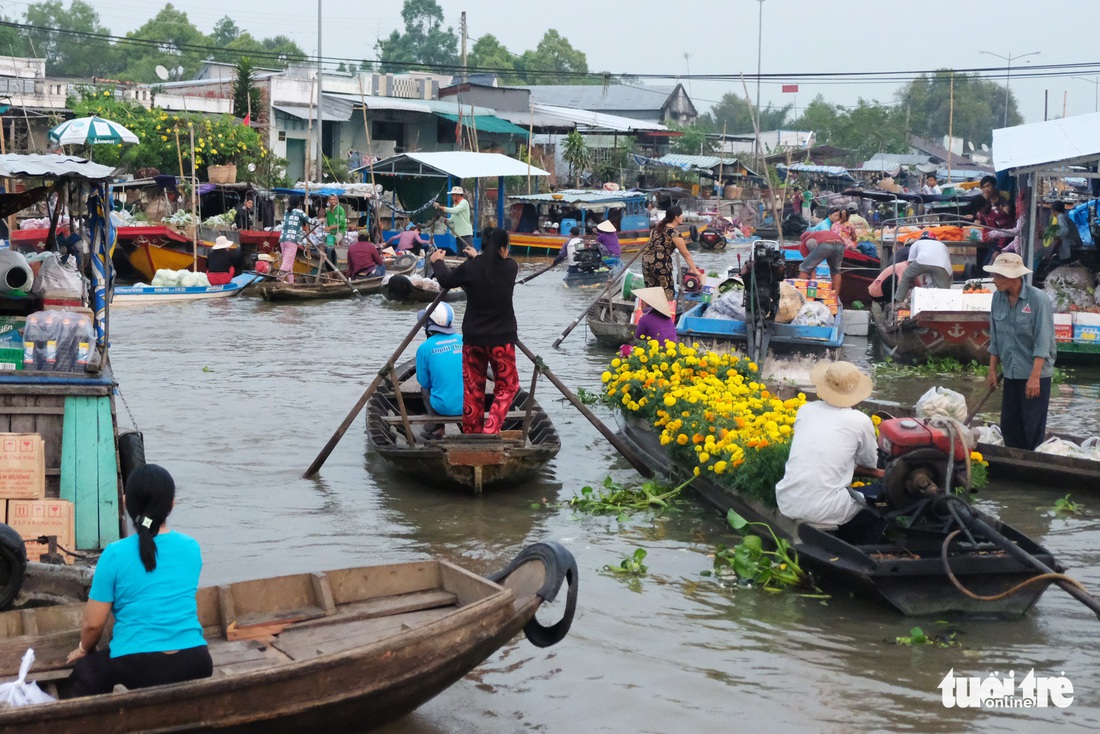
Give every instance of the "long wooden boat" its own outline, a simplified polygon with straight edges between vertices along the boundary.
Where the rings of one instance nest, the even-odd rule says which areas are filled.
[[[376,390],[367,405],[367,427],[370,446],[399,471],[426,484],[470,488],[478,495],[485,489],[515,485],[533,477],[560,451],[561,443],[553,423],[535,399],[522,389],[516,393],[500,434],[465,435],[457,431],[462,418],[427,415],[415,373],[415,363],[409,362],[397,368],[400,394],[390,386]],[[420,428],[435,423],[446,425],[443,439],[424,439]],[[487,393],[486,406],[491,404],[493,396]]]
[[[382,284],[380,291],[386,300],[401,303],[415,303],[420,304],[433,302],[439,294],[439,290],[424,287],[411,282],[407,275],[397,274]],[[445,302],[457,302],[466,299],[465,291],[458,289],[450,289],[444,298]]]
[[[709,304],[701,303],[683,313],[677,323],[677,333],[683,342],[697,341],[711,348],[721,348],[725,345],[746,343],[748,336],[746,321],[711,318],[707,316]],[[770,343],[790,348],[833,349],[841,347],[844,341],[843,320],[843,308],[836,315],[832,326],[802,326],[791,324],[772,323],[769,327],[771,331]]]
[[[981,363],[987,362],[990,333],[988,312],[977,311],[947,311],[925,312],[898,320],[882,304],[874,303],[871,312],[878,337],[894,360],[925,360],[931,357],[940,358],[953,358],[965,364],[974,361]]]
[[[750,521],[763,523],[793,547],[806,568],[830,583],[889,606],[906,615],[935,615],[962,612],[1016,617],[1024,615],[1038,599],[1046,585],[1038,583],[996,602],[977,601],[959,592],[946,576],[940,554],[947,533],[943,522],[933,526],[926,523],[907,529],[892,523],[888,538],[877,544],[857,545],[840,540],[831,530],[783,517],[778,511],[742,497],[700,475],[690,485],[724,514],[732,509]],[[980,595],[997,595],[1036,575],[1034,570],[1002,551],[988,539],[975,533],[976,545],[955,542],[949,558],[952,572],[968,588]],[[667,473],[673,470],[669,452],[646,420],[617,414],[623,435],[653,468]],[[1032,556],[1059,572],[1061,568],[1047,549],[1014,528],[975,510],[974,514]],[[769,542],[768,530],[750,525],[751,530]]]
[[[373,730],[402,717],[453,684],[522,630],[537,647],[553,645],[567,634],[576,605],[577,569],[571,553],[553,542],[531,545],[490,581],[443,560],[435,560],[292,575],[203,588],[197,594],[199,615],[215,667],[211,679],[70,699],[65,656],[79,641],[83,604],[31,609],[0,613],[0,678],[13,679],[26,648],[35,649],[36,661],[29,677],[62,697],[58,702],[0,710],[0,730],[26,733],[87,734],[126,732],[300,732]],[[534,617],[543,603],[553,600],[565,580],[569,586],[563,620],[551,627],[543,627]]]
[[[163,269],[179,270],[190,269],[195,261],[192,240],[186,234],[164,225],[117,227],[118,244],[114,257],[114,263],[121,274],[151,280],[157,271]],[[259,232],[247,231],[232,233],[239,238],[245,260],[256,250],[259,244],[270,243],[274,238],[273,251],[278,258],[278,232]],[[294,267],[295,274],[307,274],[316,269],[316,260],[308,257],[304,250],[300,249]],[[214,242],[201,238],[198,242],[198,270],[206,270],[206,258]]]
[[[634,307],[634,303],[615,297],[605,297],[599,299],[591,305],[586,315],[588,327],[595,338],[602,344],[613,348],[617,348],[624,344],[631,344],[634,340],[635,326],[630,323]]]
[[[250,292],[256,293],[265,300],[274,302],[345,299],[354,296],[352,288],[362,296],[380,293],[383,277],[359,278],[350,280],[351,287],[342,279],[330,273],[320,282],[304,282],[304,278],[295,283],[273,280],[268,280],[250,288]],[[397,274],[407,274],[415,268],[415,261],[407,263]]]
[[[233,278],[229,284],[203,287],[186,287],[182,286],[168,287],[146,285],[118,286],[113,290],[112,306],[159,304],[226,298],[236,294],[255,281],[262,279],[259,275],[244,273]]]
[[[548,194],[532,194],[507,197],[513,202],[537,210],[552,207],[567,207],[579,212],[579,219],[562,219],[559,232],[553,233],[509,232],[510,250],[514,256],[556,256],[570,237],[569,231],[572,226],[579,226],[583,233],[586,229],[588,217],[592,213],[599,213],[606,216],[610,210],[621,210],[619,238],[620,247],[623,252],[632,252],[642,248],[648,241],[650,234],[648,215],[645,209],[646,194],[638,191],[566,190]]]

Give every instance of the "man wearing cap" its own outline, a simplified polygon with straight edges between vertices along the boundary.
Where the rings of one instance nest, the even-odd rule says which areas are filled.
[[[900,303],[906,299],[917,278],[926,274],[932,281],[932,287],[946,289],[951,287],[952,277],[952,265],[947,247],[930,232],[924,231],[911,247],[908,256],[908,266],[901,275],[895,301]]]
[[[449,215],[451,228],[456,238],[456,247],[459,252],[463,252],[466,248],[471,247],[473,230],[469,203],[465,199],[464,190],[458,186],[454,186],[448,193],[456,203],[450,207],[445,207],[437,202],[434,204],[435,208]]]
[[[1003,253],[983,269],[992,274],[997,291],[992,297],[989,350],[990,358],[987,381],[991,388],[996,388],[998,366],[1003,370],[1003,386],[1000,424],[1006,447],[1033,450],[1044,440],[1052,377],[1056,353],[1052,307],[1044,292],[1023,281],[1023,276],[1031,272],[1017,253]]]
[[[463,342],[460,334],[456,334],[453,325],[454,312],[450,305],[439,302],[425,320],[426,340],[416,350],[416,371],[426,412],[430,415],[461,416],[463,411],[464,389],[462,359]],[[430,440],[442,437],[443,424],[427,424],[422,431],[422,437]],[[423,319],[427,309],[421,309],[417,315],[418,320]]]
[[[384,276],[386,271],[384,259],[376,246],[371,242],[369,233],[362,229],[357,236],[357,241],[348,248],[347,255],[348,266],[347,278],[379,277]]]
[[[824,526],[838,526],[837,535],[852,542],[874,532],[876,520],[871,512],[860,514],[865,505],[848,490],[855,474],[878,478],[883,477],[883,471],[877,468],[878,458],[874,426],[869,416],[851,407],[870,396],[873,386],[872,379],[851,362],[820,362],[811,371],[810,378],[817,390],[820,400],[807,403],[797,412],[790,451],[783,478],[775,487],[778,508],[785,517]]]

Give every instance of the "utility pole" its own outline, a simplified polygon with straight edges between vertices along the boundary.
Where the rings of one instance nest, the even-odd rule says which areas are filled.
[[[318,130],[316,163],[317,161],[317,176],[315,180],[319,182],[323,180],[323,149],[322,145],[323,133],[322,99],[323,81],[322,56],[322,0],[318,0],[317,21],[317,110]]]
[[[461,56],[461,62],[463,71],[462,78],[463,83],[468,82],[467,65],[467,25],[466,12],[462,11],[460,17]]]
[[[758,27],[758,61],[756,91],[756,118],[758,122],[760,118],[762,54],[762,17],[764,0],[757,0],[759,4]],[[759,138],[759,127],[758,125],[756,140],[756,154],[758,159],[757,163],[759,167],[763,154]]]
[[[1007,61],[1006,76],[1003,127],[1007,127],[1008,110],[1010,99],[1009,87],[1012,61],[1035,55],[1039,55],[1041,51],[1032,52],[1020,55],[1014,55],[1010,53],[1008,56],[982,50],[979,53],[996,57]]]

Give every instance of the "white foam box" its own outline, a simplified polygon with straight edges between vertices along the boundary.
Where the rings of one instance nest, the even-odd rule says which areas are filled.
[[[865,310],[858,310],[846,309],[842,315],[844,334],[847,336],[868,336],[870,328],[870,312]]]
[[[1075,312],[1072,314],[1073,318],[1073,324],[1076,326],[1100,326],[1100,314],[1087,312]]]
[[[993,293],[964,293],[962,295],[962,310],[976,312],[990,312],[992,303]]]
[[[961,290],[950,289],[916,288],[911,291],[911,312],[913,316],[926,311],[959,311],[963,310]]]

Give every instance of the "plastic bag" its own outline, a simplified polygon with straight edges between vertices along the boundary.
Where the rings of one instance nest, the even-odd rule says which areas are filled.
[[[1058,456],[1074,458],[1089,458],[1085,451],[1079,446],[1071,441],[1052,436],[1041,444],[1034,450],[1038,453],[1041,453]]]
[[[706,313],[709,318],[744,321],[746,317],[744,298],[745,292],[743,288],[734,288],[721,296],[710,305]]]
[[[921,418],[927,418],[938,416],[953,418],[959,421],[966,421],[968,412],[965,398],[959,393],[949,389],[936,386],[930,389],[919,399],[915,407],[916,417]]]
[[[17,707],[53,702],[57,700],[41,690],[35,682],[26,683],[26,678],[33,664],[35,658],[33,649],[28,649],[22,659],[18,677],[14,682],[0,684],[0,709],[4,706]]]
[[[780,302],[777,314],[774,320],[778,323],[790,323],[797,315],[806,301],[804,295],[796,288],[785,282],[780,282]]]
[[[975,438],[978,443],[995,446],[1003,446],[1004,442],[1002,434],[998,425],[993,424],[976,427],[973,431]]]
[[[1085,457],[1095,461],[1100,461],[1100,437],[1094,436],[1083,441],[1081,445],[1081,450]]]
[[[793,320],[791,324],[803,326],[833,326],[835,318],[828,307],[823,303],[815,301],[809,301],[803,305]]]

